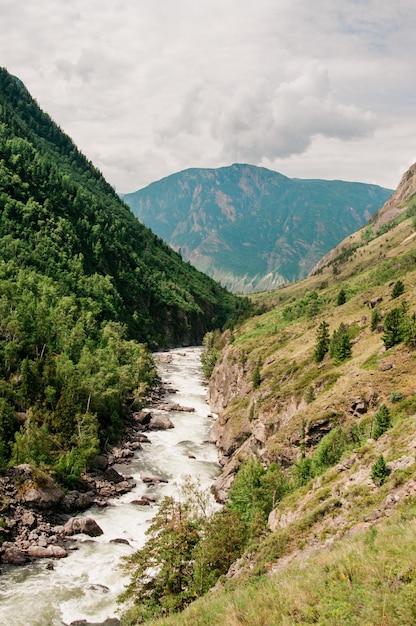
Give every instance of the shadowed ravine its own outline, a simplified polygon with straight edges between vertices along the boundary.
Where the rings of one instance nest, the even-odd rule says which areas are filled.
[[[168,415],[174,424],[174,429],[147,433],[152,444],[143,444],[143,449],[138,451],[129,464],[114,466],[120,474],[133,476],[136,486],[132,491],[112,501],[107,508],[92,507],[83,514],[95,519],[103,531],[103,535],[94,539],[81,535],[74,545],[77,549],[70,552],[68,558],[53,561],[54,569],[47,569],[49,559],[40,560],[23,567],[4,567],[0,580],[0,624],[10,626],[60,626],[82,619],[92,622],[99,622],[118,615],[117,595],[123,590],[126,580],[118,567],[121,556],[130,554],[144,544],[146,528],[158,507],[140,506],[131,503],[145,494],[153,494],[159,501],[163,496],[178,494],[178,488],[186,475],[199,479],[202,486],[209,486],[219,471],[216,448],[208,442],[213,421],[205,398],[207,389],[203,386],[200,359],[201,348],[186,348],[163,353],[158,367],[160,376],[167,389],[177,390],[166,394],[164,402],[192,408],[194,412],[180,411],[169,411]],[[140,477],[149,474],[158,476],[169,481],[148,487]],[[128,540],[128,543],[113,543],[114,539]]]

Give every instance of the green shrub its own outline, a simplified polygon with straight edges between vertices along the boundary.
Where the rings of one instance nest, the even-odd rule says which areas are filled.
[[[220,356],[220,351],[214,348],[213,348],[206,351],[202,352],[201,357],[202,368],[204,376],[207,381],[211,377],[213,370]]]
[[[301,486],[306,485],[313,476],[312,469],[312,461],[310,457],[302,457],[299,461],[292,466],[292,470],[296,486]]]
[[[390,400],[390,402],[394,403],[399,402],[404,399],[404,395],[399,391],[395,391],[391,393],[389,398]]]
[[[317,447],[312,460],[312,468],[314,476],[321,474],[328,468],[336,464],[340,459],[347,445],[347,438],[345,432],[338,426],[330,431],[326,436],[322,438]]]

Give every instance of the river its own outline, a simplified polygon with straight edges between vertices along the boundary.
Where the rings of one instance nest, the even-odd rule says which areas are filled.
[[[119,567],[121,557],[130,554],[142,546],[146,540],[145,532],[158,507],[138,506],[130,503],[149,491],[159,500],[166,495],[177,495],[186,475],[199,479],[202,487],[207,489],[219,472],[216,447],[208,442],[213,422],[206,400],[206,388],[203,383],[200,359],[202,347],[174,349],[167,354],[171,355],[170,362],[164,358],[160,360],[158,367],[160,377],[167,387],[177,391],[166,396],[166,402],[194,408],[194,412],[173,411],[168,414],[174,425],[173,429],[148,433],[152,444],[145,444],[128,464],[114,466],[119,473],[134,476],[136,488],[119,498],[112,500],[107,508],[93,507],[83,514],[95,519],[104,532],[102,536],[94,539],[81,535],[76,543],[77,549],[69,553],[68,557],[53,562],[54,570],[47,569],[48,559],[36,561],[23,567],[4,567],[0,580],[0,626],[60,626],[82,619],[92,622],[100,622],[110,617],[117,617],[119,609],[116,600],[127,581]],[[155,474],[170,481],[149,488],[141,481],[140,474]],[[110,542],[116,538],[126,539],[130,545]]]

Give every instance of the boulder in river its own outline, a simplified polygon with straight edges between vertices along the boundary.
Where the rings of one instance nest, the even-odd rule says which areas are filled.
[[[144,430],[166,430],[174,427],[174,425],[168,417],[164,415],[155,415],[154,413],[146,411],[142,411],[135,414],[134,415],[136,421],[141,425]]]
[[[171,420],[167,416],[161,415],[153,415],[147,427],[150,430],[167,430],[175,427]]]
[[[149,484],[167,483],[168,483],[168,480],[158,476],[152,475],[141,475],[141,479],[144,483]]]
[[[174,404],[162,404],[157,407],[161,410],[167,411],[172,412],[170,411],[185,412],[195,412],[195,408],[193,407],[189,407],[180,405],[176,403],[172,403]]]
[[[66,550],[60,546],[54,545],[49,545],[46,547],[38,546],[34,545],[29,547],[27,551],[28,556],[32,558],[52,558],[50,557],[59,558],[65,558],[68,554]]]
[[[75,534],[85,534],[91,537],[95,537],[99,536],[103,534],[103,532],[99,525],[92,518],[74,517],[70,518],[63,528],[65,535],[71,536]]]
[[[150,501],[142,497],[142,498],[131,501],[131,504],[142,506],[150,506]]]
[[[9,547],[11,548],[6,548],[1,557],[1,561],[6,564],[17,565],[22,565],[28,562],[28,557],[26,553],[22,550],[16,547]]]
[[[112,467],[110,467],[105,471],[104,476],[106,480],[115,484],[120,483],[124,481],[124,477],[120,474]]]

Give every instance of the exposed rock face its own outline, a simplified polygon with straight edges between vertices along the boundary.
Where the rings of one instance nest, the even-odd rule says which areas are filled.
[[[402,177],[402,178],[397,189],[382,207],[374,216],[371,221],[374,223],[376,230],[392,219],[397,215],[404,211],[407,207],[406,203],[412,199],[416,192],[416,164],[413,164]]]
[[[276,408],[272,416],[257,411],[251,417],[249,405],[235,413],[228,410],[233,401],[243,401],[251,394],[252,402],[256,402],[252,382],[252,366],[231,346],[224,350],[221,360],[216,364],[209,383],[208,398],[211,408],[218,416],[211,433],[211,441],[215,443],[219,450],[219,461],[223,468],[222,473],[213,484],[213,491],[217,500],[221,502],[226,500],[228,491],[242,462],[254,453],[267,465],[271,462],[279,462],[283,467],[292,463],[296,454],[296,449],[281,445],[276,447],[271,451],[268,446],[271,437],[278,432],[281,427],[306,406],[306,402],[302,399],[291,398],[283,405]]]
[[[208,389],[209,401],[212,411],[220,415],[223,411],[231,402],[233,398],[237,396],[244,397],[251,391],[252,385],[247,382],[247,374],[249,370],[248,366],[237,352],[234,356],[232,349],[228,348],[223,353],[221,360],[215,367],[210,380]]]

